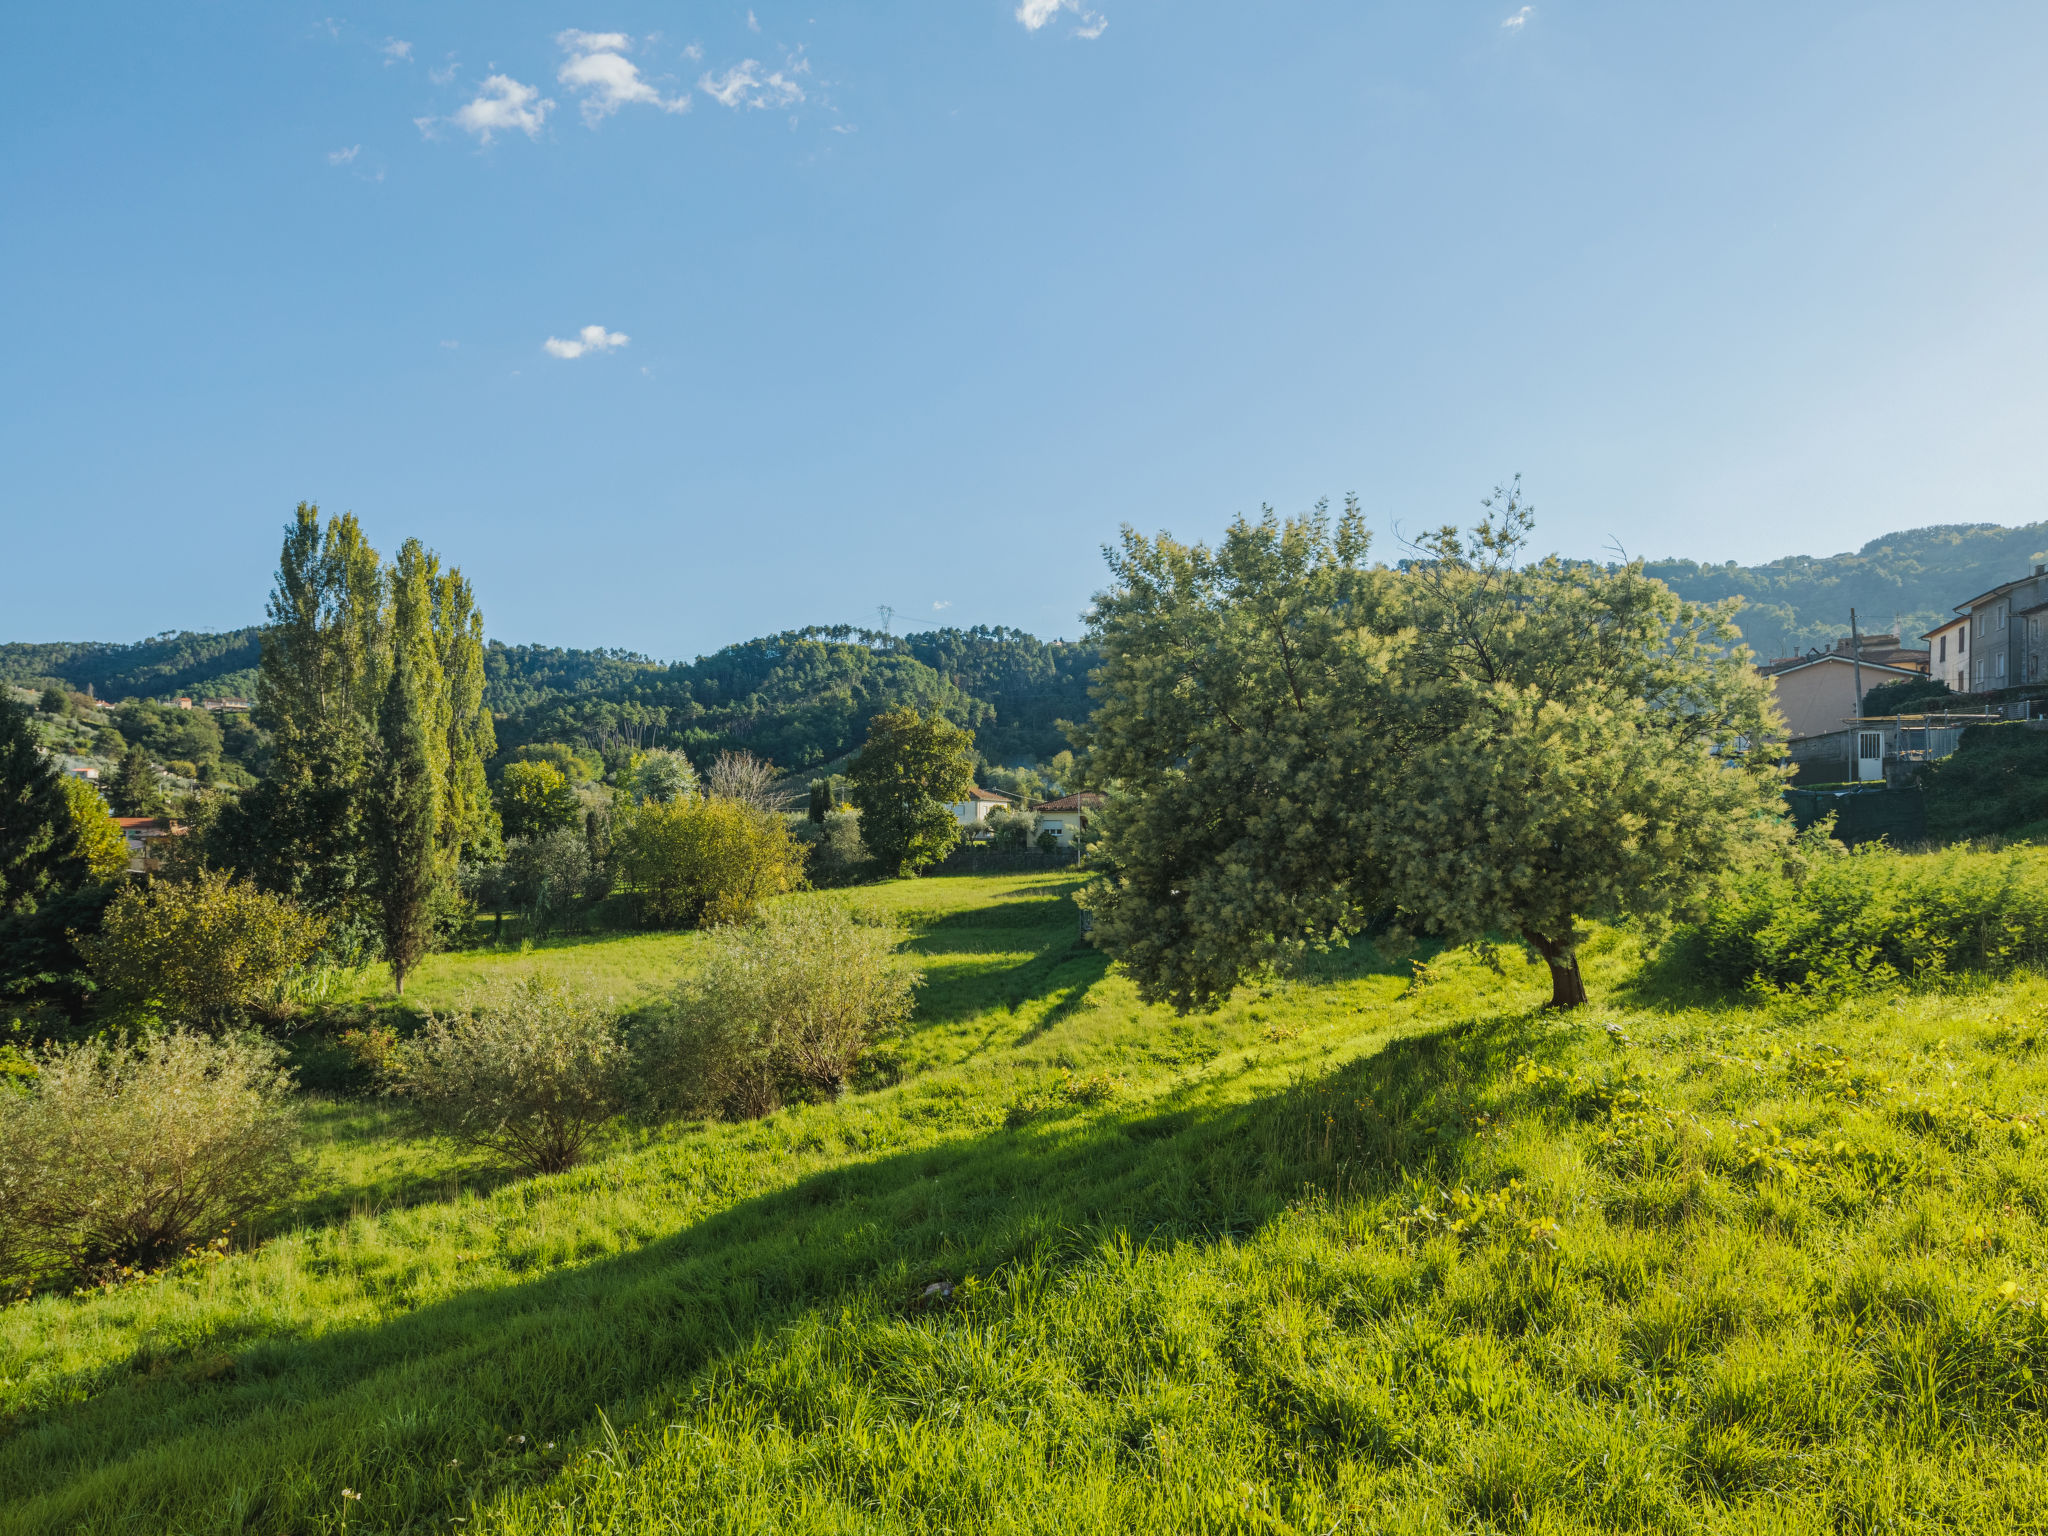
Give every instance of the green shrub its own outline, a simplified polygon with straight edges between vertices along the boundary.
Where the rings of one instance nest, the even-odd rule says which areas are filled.
[[[326,922],[288,901],[220,871],[203,871],[189,881],[159,881],[152,888],[128,887],[108,906],[98,936],[80,943],[104,1002],[129,1011],[160,1008],[177,1021],[218,1028],[240,1020],[256,1009],[283,1004],[293,974],[314,957],[327,935]]]
[[[218,1038],[176,1029],[132,1040],[47,1047],[33,1055],[33,1088],[0,1086],[0,1282],[20,1286],[60,1276],[84,1279],[122,1270],[155,1268],[290,1194],[300,1173],[292,1081],[273,1047],[252,1035]]]
[[[670,1012],[650,1028],[642,1043],[643,1076],[656,1110],[721,1114],[737,1119],[768,1113],[793,1094],[837,1096],[854,1075],[869,1044],[908,1018],[922,973],[899,951],[894,932],[857,922],[838,906],[812,902],[777,906],[755,923],[715,933],[702,967],[679,988]]]
[[[613,829],[615,860],[624,879],[638,894],[643,920],[655,926],[708,925],[742,921],[753,915],[765,899],[793,890],[803,882],[804,851],[782,818],[728,799],[693,799],[685,801],[640,804],[621,816]]]
[[[420,1033],[403,1042],[376,1041],[363,1059],[382,1059],[386,1085],[407,1096],[430,1129],[462,1145],[484,1149],[531,1173],[553,1173],[573,1166],[591,1137],[623,1106],[629,1063],[614,1016],[607,1010],[574,998],[552,979],[537,977],[448,1017],[430,1015]]]
[[[504,833],[508,838],[534,837],[559,828],[574,827],[580,819],[581,806],[566,774],[553,762],[514,762],[506,767],[497,788],[497,800]]]
[[[2048,957],[2048,851],[2022,849],[1991,853],[1961,849],[1938,855],[1903,856],[1879,843],[1845,851],[1817,828],[1803,834],[1788,868],[1755,875],[1679,943],[1690,967],[1709,981],[1766,995],[1804,996],[1819,1000],[1967,971],[2001,972]]]
[[[820,886],[846,885],[857,881],[870,871],[873,864],[860,834],[859,812],[849,808],[828,810],[821,823],[806,822],[796,833],[810,851],[805,867],[811,883]]]

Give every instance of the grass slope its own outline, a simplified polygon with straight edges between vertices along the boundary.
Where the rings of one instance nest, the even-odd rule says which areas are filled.
[[[1615,1529],[1789,1531],[2040,1529],[2048,1488],[2038,1455],[2048,1376],[2040,1295],[2048,1185],[2037,1125],[2048,986],[2036,978],[1949,995],[1898,996],[1796,1020],[1653,995],[1611,934],[1590,962],[1606,1005],[1568,1022],[1539,1014],[1540,971],[1440,960],[1422,987],[1364,955],[1191,1021],[1147,1008],[1074,937],[1063,877],[905,882],[858,895],[904,920],[933,972],[899,1086],[746,1124],[620,1131],[601,1159],[559,1177],[521,1181],[458,1164],[369,1104],[327,1105],[317,1122],[326,1181],[279,1236],[197,1274],[83,1299],[44,1298],[0,1312],[0,1530],[906,1531]]]

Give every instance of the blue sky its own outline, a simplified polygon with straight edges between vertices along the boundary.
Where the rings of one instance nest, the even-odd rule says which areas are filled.
[[[12,17],[1,106],[0,639],[115,638],[258,619],[284,519],[300,497],[356,512],[386,551],[415,532],[473,574],[495,637],[685,656],[803,622],[1002,623],[1073,636],[1120,523],[1208,539],[1236,512],[1360,493],[1383,536],[1467,517],[1496,480],[1523,473],[1545,547],[1751,560],[1843,549],[1900,526],[2047,517],[2038,449],[2048,411],[2048,114],[2040,109],[2048,6],[1178,3],[1161,0],[980,0],[779,6],[548,1],[547,5],[46,7]]]

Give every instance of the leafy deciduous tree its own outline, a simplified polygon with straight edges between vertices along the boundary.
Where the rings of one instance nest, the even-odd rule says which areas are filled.
[[[498,787],[498,807],[506,837],[531,838],[575,825],[580,819],[581,805],[562,770],[550,762],[516,762],[506,766]]]
[[[327,922],[283,898],[218,870],[203,872],[190,881],[160,881],[148,890],[133,886],[123,890],[107,909],[98,935],[82,942],[102,996],[115,1006],[160,1007],[175,1020],[217,1028],[231,1024],[276,996],[292,971],[312,958],[325,937]]]
[[[1634,565],[1608,571],[1550,560],[1516,566],[1530,514],[1509,492],[1468,541],[1440,530],[1404,572],[1364,565],[1368,539],[1354,503],[1331,531],[1325,518],[1238,520],[1216,551],[1125,533],[1113,590],[1099,599],[1092,624],[1104,643],[1098,711],[1085,734],[1093,773],[1113,781],[1099,857],[1106,873],[1087,895],[1099,938],[1150,995],[1188,1007],[1213,1003],[1253,970],[1348,936],[1378,914],[1454,942],[1522,941],[1549,963],[1558,1007],[1585,1000],[1577,959],[1580,919],[1682,909],[1785,836],[1776,769],[1757,751],[1776,728],[1767,690],[1732,641],[1727,610],[1683,604]]]
[[[716,925],[750,918],[765,899],[795,889],[802,883],[805,849],[797,843],[782,819],[731,801],[703,799],[665,804],[648,803],[634,808],[614,828],[615,861],[628,884],[638,892],[644,919],[653,924]]]
[[[113,880],[128,870],[130,856],[125,836],[110,814],[107,804],[96,788],[81,779],[66,777],[62,782],[80,857],[85,863],[93,879],[100,882]]]
[[[887,870],[907,875],[944,857],[958,841],[959,825],[949,806],[964,799],[973,786],[972,761],[973,735],[935,714],[927,717],[910,708],[877,713],[870,723],[867,741],[849,770],[864,843]]]

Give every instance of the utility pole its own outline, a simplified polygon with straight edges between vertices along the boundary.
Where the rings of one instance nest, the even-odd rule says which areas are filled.
[[[1856,612],[1852,605],[1850,611],[1852,654],[1853,682],[1855,698],[1855,713],[1859,723],[1863,714],[1863,693],[1860,668],[1860,641],[1857,625]]]

